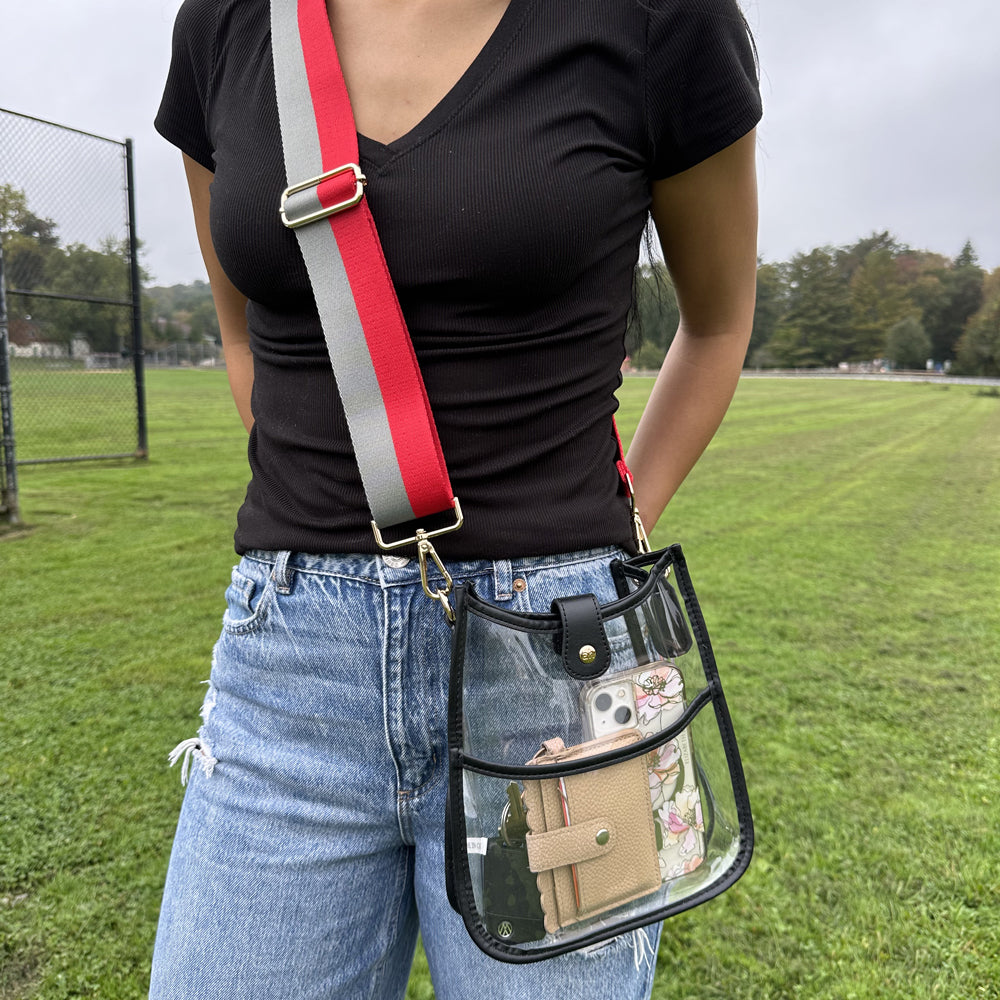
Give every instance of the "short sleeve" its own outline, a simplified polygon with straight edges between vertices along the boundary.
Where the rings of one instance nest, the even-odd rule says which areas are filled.
[[[179,11],[174,25],[170,66],[160,106],[153,124],[162,136],[209,170],[215,171],[214,148],[209,129],[209,96],[213,72],[218,16],[218,0],[185,0]]]
[[[708,158],[748,133],[761,118],[761,105],[754,48],[745,22],[734,0],[650,0],[646,58],[646,110],[650,149],[650,176],[657,180],[683,171]]]

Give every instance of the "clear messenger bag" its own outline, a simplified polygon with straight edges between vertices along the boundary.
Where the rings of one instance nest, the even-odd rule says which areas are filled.
[[[450,697],[450,779],[446,842],[449,899],[482,951],[508,962],[531,962],[583,947],[672,915],[716,896],[734,883],[749,866],[753,841],[751,813],[735,738],[709,639],[679,545],[609,564],[618,599],[602,605],[590,594],[555,599],[550,614],[512,613],[482,600],[470,584],[457,587]]]
[[[448,896],[479,948],[501,961],[532,962],[598,942],[709,900],[735,882],[750,863],[753,827],[741,766],[712,650],[679,546],[651,553],[638,517],[619,438],[617,467],[635,519],[640,555],[611,562],[598,590],[618,598],[601,605],[592,594],[559,596],[548,613],[514,613],[484,602],[469,584],[454,585],[431,540],[463,526],[462,508],[453,493],[423,381],[366,199],[367,180],[358,163],[357,132],[323,0],[270,0],[271,34],[278,111],[288,185],[274,206],[284,226],[294,233],[308,272],[379,547],[384,552],[415,544],[425,592],[441,606],[454,631],[449,701],[449,791],[446,839]],[[439,524],[443,513],[454,523],[429,529],[412,525]]]

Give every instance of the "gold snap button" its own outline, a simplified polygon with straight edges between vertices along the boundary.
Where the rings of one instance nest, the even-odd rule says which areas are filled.
[[[579,659],[584,663],[590,664],[596,660],[597,654],[596,649],[590,645],[584,645],[579,651]]]
[[[523,592],[527,586],[526,581],[522,578],[518,578],[513,581],[513,587],[514,591],[519,592]]]
[[[610,839],[610,832],[606,829],[601,829],[596,836],[596,842],[599,846],[603,846],[607,845]]]

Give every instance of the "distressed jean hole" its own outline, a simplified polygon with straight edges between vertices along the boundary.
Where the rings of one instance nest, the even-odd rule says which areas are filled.
[[[187,783],[192,761],[199,765],[206,777],[211,777],[215,766],[219,761],[212,755],[211,748],[203,735],[180,742],[168,755],[168,761],[171,768],[181,759],[181,770],[180,775],[182,787]]]

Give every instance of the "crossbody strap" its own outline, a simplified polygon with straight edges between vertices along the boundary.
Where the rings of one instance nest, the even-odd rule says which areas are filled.
[[[295,232],[308,272],[374,524],[381,530],[454,509],[456,504],[420,370],[364,194],[365,179],[359,167],[356,126],[332,36],[325,0],[271,0],[271,23],[276,93],[288,187],[281,197],[281,221]]]
[[[378,544],[385,550],[416,542],[425,592],[442,603],[451,621],[451,580],[429,540],[462,525],[461,505],[453,493],[424,384],[364,192],[367,181],[360,168],[355,121],[332,34],[325,0],[270,0],[271,32],[277,104],[288,187],[283,192],[279,209],[283,224],[295,233],[309,275],[335,379],[343,405]],[[453,510],[455,523],[435,530],[417,529],[413,537],[386,543],[381,530]],[[648,551],[649,545],[635,509],[633,489],[619,436],[617,466],[631,503],[640,548]],[[433,560],[445,578],[445,588],[429,588],[426,560]]]

